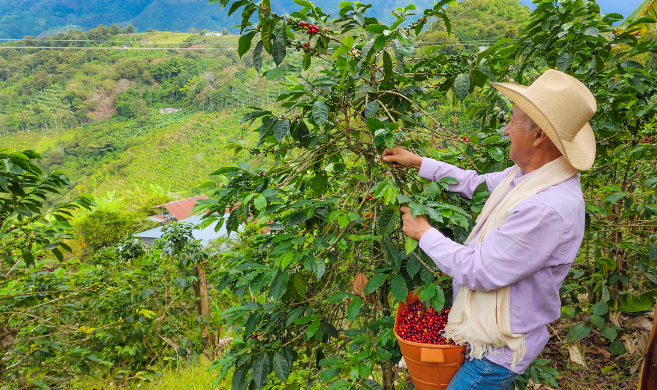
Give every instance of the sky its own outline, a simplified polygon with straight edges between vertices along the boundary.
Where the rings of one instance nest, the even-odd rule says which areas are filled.
[[[604,13],[618,13],[626,17],[638,7],[642,2],[642,0],[597,0],[597,4],[600,5],[601,11]],[[531,0],[521,0],[522,5],[528,5],[532,8]]]

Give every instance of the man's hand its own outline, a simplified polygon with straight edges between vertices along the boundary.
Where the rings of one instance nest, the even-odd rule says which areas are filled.
[[[422,162],[422,157],[416,154],[406,150],[400,146],[396,146],[391,149],[384,149],[382,156],[383,161],[394,167],[414,168],[419,170],[421,166]]]
[[[413,217],[410,210],[407,206],[402,206],[401,210],[403,213],[402,219],[403,225],[403,232],[409,237],[419,241],[423,234],[432,227],[424,216],[420,215],[414,218]]]

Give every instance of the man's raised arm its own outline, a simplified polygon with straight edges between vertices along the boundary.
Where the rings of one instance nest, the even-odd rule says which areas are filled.
[[[507,176],[512,168],[509,168],[502,172],[480,175],[475,170],[464,170],[447,163],[424,157],[424,158],[401,147],[397,146],[391,149],[385,149],[382,156],[383,161],[395,167],[413,168],[419,170],[419,176],[434,181],[438,181],[443,178],[448,177],[452,177],[458,181],[458,184],[453,185],[449,185],[449,191],[459,193],[468,198],[472,198],[473,193],[481,183],[486,182],[490,192]]]

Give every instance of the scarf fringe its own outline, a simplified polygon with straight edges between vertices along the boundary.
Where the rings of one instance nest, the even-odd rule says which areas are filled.
[[[471,343],[460,333],[456,327],[452,326],[448,323],[442,333],[443,337],[454,341],[456,345],[463,345],[467,344],[470,348],[467,354],[477,359],[481,359],[486,355],[504,355],[504,346],[496,346],[491,344],[477,343]],[[517,350],[512,350],[513,354],[512,355],[511,368],[515,368],[523,359],[526,352],[525,335],[523,334],[520,346]]]

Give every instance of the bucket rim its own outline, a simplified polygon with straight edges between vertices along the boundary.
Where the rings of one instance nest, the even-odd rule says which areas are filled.
[[[461,345],[451,345],[431,344],[427,344],[414,342],[403,339],[397,332],[393,330],[394,334],[397,339],[399,343],[402,343],[417,347],[425,348],[438,349],[463,349],[467,348],[465,344]]]

